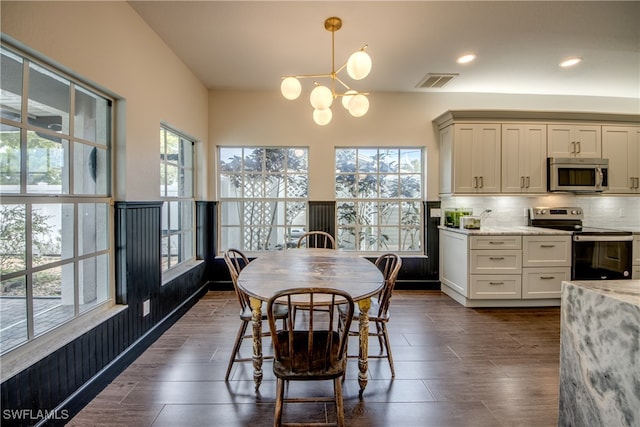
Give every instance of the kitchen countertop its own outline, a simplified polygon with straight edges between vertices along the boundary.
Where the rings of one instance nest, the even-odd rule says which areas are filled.
[[[557,230],[539,227],[523,226],[483,226],[479,229],[463,229],[440,226],[437,228],[444,230],[467,235],[545,235],[571,235],[571,231]]]
[[[598,280],[596,281],[571,281],[563,282],[567,285],[572,285],[587,290],[591,291],[602,296],[616,299],[620,301],[635,305],[640,306],[640,280]]]

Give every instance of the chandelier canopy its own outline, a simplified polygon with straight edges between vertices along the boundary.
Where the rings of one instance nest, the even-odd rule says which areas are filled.
[[[334,42],[335,34],[342,26],[342,20],[336,16],[325,19],[324,26],[327,31],[331,32],[332,56],[331,72],[324,74],[286,76],[282,77],[281,89],[282,95],[289,100],[295,100],[300,96],[302,89],[299,79],[308,78],[330,78],[330,86],[325,86],[315,81],[316,87],[311,91],[310,102],[313,108],[313,119],[319,125],[326,125],[332,120],[331,106],[335,98],[341,97],[343,106],[353,117],[360,117],[366,114],[369,108],[368,94],[351,89],[338,75],[346,67],[347,74],[354,80],[360,80],[364,78],[370,73],[372,65],[371,58],[365,50],[367,45],[352,54],[346,63],[335,69],[335,46]],[[336,90],[336,82],[340,88],[343,92]]]

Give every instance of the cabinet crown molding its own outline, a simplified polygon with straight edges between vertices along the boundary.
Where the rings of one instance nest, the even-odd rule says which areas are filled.
[[[603,124],[629,124],[640,125],[640,114],[607,113],[589,112],[555,111],[504,110],[449,110],[434,119],[433,122],[441,129],[457,121],[491,121],[495,122],[526,121],[563,122],[569,121],[574,122],[599,122]]]

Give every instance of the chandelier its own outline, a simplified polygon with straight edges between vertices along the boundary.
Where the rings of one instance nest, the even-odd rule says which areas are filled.
[[[311,91],[310,102],[313,108],[313,120],[319,125],[326,125],[331,121],[332,117],[331,105],[336,98],[341,97],[342,105],[353,117],[360,117],[366,114],[369,108],[368,93],[359,92],[350,88],[338,75],[344,68],[353,80],[360,80],[366,77],[370,72],[372,64],[370,56],[365,51],[366,45],[351,55],[346,63],[335,69],[335,55],[334,40],[335,34],[342,26],[342,20],[336,16],[325,19],[324,26],[327,31],[331,32],[332,56],[331,73],[321,74],[289,76],[282,77],[281,89],[282,95],[289,100],[295,100],[300,96],[302,87],[299,79],[306,78],[330,78],[330,86],[324,86],[315,81],[316,87]],[[336,82],[340,85],[337,87],[345,92],[336,91]]]

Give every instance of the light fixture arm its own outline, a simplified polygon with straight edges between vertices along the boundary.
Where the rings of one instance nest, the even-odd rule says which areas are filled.
[[[365,93],[353,90],[337,75],[346,68],[349,76],[355,80],[360,80],[369,74],[371,67],[371,59],[365,51],[367,44],[351,55],[347,61],[337,69],[335,61],[335,34],[342,26],[342,20],[337,17],[330,17],[325,20],[324,24],[325,30],[331,32],[331,73],[286,76],[282,78],[281,90],[284,97],[291,100],[298,98],[301,92],[301,86],[298,79],[313,78],[327,78],[331,80],[330,88],[321,85],[317,82],[314,82],[316,86],[312,92],[310,98],[311,103],[314,108],[314,121],[321,125],[327,124],[331,119],[332,114],[330,108],[333,100],[339,97],[343,97],[342,104],[353,116],[359,117],[367,113],[369,103]],[[344,93],[337,93],[336,88],[336,82],[344,88]]]

